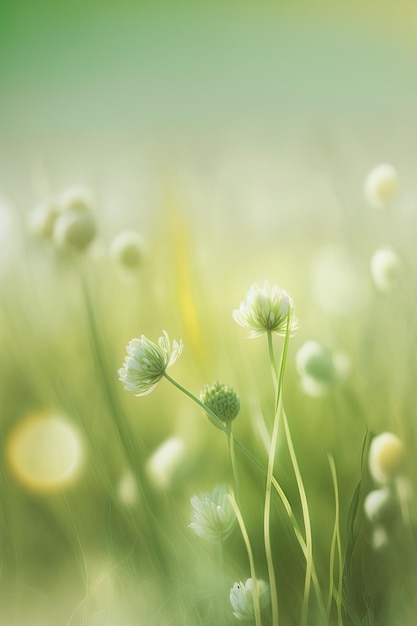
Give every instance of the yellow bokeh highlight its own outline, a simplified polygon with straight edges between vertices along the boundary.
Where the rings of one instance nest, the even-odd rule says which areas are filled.
[[[6,453],[9,468],[13,475],[29,490],[39,492],[48,492],[61,490],[74,482],[78,477],[84,461],[84,445],[78,429],[66,418],[57,414],[45,412],[37,412],[29,414],[20,420],[13,428],[9,434],[6,444]]]

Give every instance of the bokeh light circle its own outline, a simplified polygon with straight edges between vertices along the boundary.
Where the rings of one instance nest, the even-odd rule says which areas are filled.
[[[66,418],[57,414],[45,412],[30,413],[20,420],[12,429],[6,442],[6,451],[9,468],[15,477],[27,488],[33,491],[47,492],[61,490],[73,483],[78,477],[84,461],[84,444],[78,429]]]

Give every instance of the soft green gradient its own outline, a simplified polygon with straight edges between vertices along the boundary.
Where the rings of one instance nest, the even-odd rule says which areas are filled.
[[[1,109],[1,128],[6,137],[28,138],[56,134],[133,134],[137,136],[157,132],[159,136],[172,127],[209,130],[216,126],[243,123],[272,124],[295,109],[335,111],[342,115],[351,110],[387,111],[393,107],[410,108],[416,101],[416,44],[407,32],[416,11],[407,3],[384,4],[383,8],[376,3],[314,3],[296,3],[289,9],[267,4],[206,4],[168,3],[157,8],[141,3],[124,3],[81,5],[54,5],[35,2],[23,8],[12,3],[3,8],[0,49],[2,90]]]
[[[0,622],[12,626],[212,626],[232,626],[228,592],[235,580],[245,580],[251,568],[267,579],[262,517],[265,493],[265,478],[235,444],[235,460],[240,486],[237,496],[255,560],[249,564],[242,537],[235,532],[224,545],[222,558],[190,533],[190,497],[234,480],[226,439],[190,397],[217,380],[236,389],[242,406],[232,432],[266,469],[268,455],[261,429],[273,430],[274,399],[266,336],[250,341],[231,318],[252,283],[268,279],[289,291],[295,302],[300,329],[290,340],[283,395],[294,451],[285,442],[284,421],[278,433],[275,474],[286,498],[271,492],[271,554],[278,582],[280,626],[299,623],[304,590],[310,581],[302,551],[307,542],[314,592],[304,594],[312,611],[307,626],[316,626],[317,590],[339,589],[341,564],[336,558],[332,535],[353,552],[343,583],[350,595],[343,610],[344,626],[380,626],[372,611],[389,626],[414,626],[416,610],[415,558],[417,507],[413,498],[407,515],[391,520],[389,549],[381,554],[371,548],[372,529],[363,518],[363,497],[374,485],[361,455],[365,434],[393,431],[405,442],[408,452],[405,473],[416,493],[416,276],[415,249],[417,194],[415,159],[417,151],[417,45],[414,33],[417,5],[411,2],[344,1],[308,2],[100,2],[2,2],[0,8],[0,429],[2,443],[23,416],[39,410],[59,411],[77,425],[85,441],[86,463],[79,482],[63,493],[38,493],[19,483],[3,453],[0,477]],[[88,184],[96,195],[97,238],[86,253],[86,264],[47,240],[36,239],[26,225],[30,210],[39,202],[76,184]],[[155,341],[164,330],[184,343],[184,352],[171,370],[177,389],[164,378],[150,396],[139,398],[125,392],[117,374],[130,338],[143,334]],[[302,391],[295,359],[297,349],[310,338],[348,354],[352,366],[348,378],[323,397],[313,398]],[[373,209],[364,198],[364,178],[380,162],[392,163],[399,172],[400,194],[386,212]],[[167,490],[146,481],[149,456],[171,436],[184,439],[186,453]],[[393,245],[404,263],[398,286],[389,294],[378,293],[370,277],[369,260],[376,247]],[[147,244],[141,267],[127,276],[109,254],[114,236],[127,227],[135,228]],[[134,467],[144,495],[127,505],[117,490],[130,465]],[[349,517],[349,507],[361,476],[363,482],[355,525]],[[341,597],[328,600],[335,620],[342,614]],[[307,516],[304,487],[311,521],[311,536],[302,525]],[[334,277],[341,256],[345,260],[336,285]],[[337,312],[322,305],[340,298]],[[274,337],[276,356],[281,355],[282,339]],[[348,620],[346,611],[358,614],[357,622]]]

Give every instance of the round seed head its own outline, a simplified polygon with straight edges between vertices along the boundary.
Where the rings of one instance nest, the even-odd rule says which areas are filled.
[[[200,399],[223,423],[228,424],[236,418],[240,409],[240,401],[238,396],[231,386],[220,384],[219,382],[215,381],[212,386],[206,385],[202,392],[200,394]],[[209,416],[212,422],[216,425],[216,423]]]

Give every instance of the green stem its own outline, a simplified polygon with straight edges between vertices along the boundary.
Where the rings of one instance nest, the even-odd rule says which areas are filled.
[[[264,541],[271,595],[272,623],[273,626],[278,626],[279,613],[278,610],[278,598],[275,571],[272,554],[271,535],[270,529],[271,495],[273,480],[273,471],[275,460],[279,426],[282,398],[283,379],[288,351],[290,332],[290,317],[291,311],[289,310],[287,318],[286,332],[280,366],[278,374],[275,362],[272,338],[272,334],[269,329],[267,335],[270,361],[275,390],[275,405],[273,429],[271,439],[271,443],[268,458],[265,498],[264,505]]]
[[[231,436],[231,430],[220,420],[216,414],[212,411],[194,395],[174,379],[165,372],[164,372],[163,376],[174,386],[197,404],[204,412],[208,414],[217,427],[224,432],[229,440]],[[233,441],[234,445],[265,475],[265,470],[263,466],[259,461],[248,449],[245,445],[241,443],[239,439],[233,436]]]
[[[312,575],[313,567],[312,534],[308,504],[305,490],[294,447],[285,411],[283,409],[283,418],[284,426],[289,452],[295,475],[300,497],[305,531],[307,552],[306,559],[306,569],[304,590],[302,620],[302,626],[306,623],[308,612],[308,608],[310,592],[310,584]]]
[[[291,523],[297,540],[304,556],[307,560],[307,547],[298,523],[294,515],[289,501],[284,491],[274,476],[272,474],[271,479],[272,485],[276,491],[282,503]],[[164,377],[174,386],[197,404],[205,413],[209,414],[220,430],[222,430],[229,439],[231,434],[229,429],[225,427],[224,423],[203,403],[195,396],[184,387],[165,372]],[[251,462],[261,472],[263,476],[267,477],[267,472],[262,464],[258,460],[234,434],[233,436],[233,443]],[[321,594],[315,569],[313,563],[312,578],[317,594],[321,599]]]
[[[276,366],[273,344],[272,335],[271,331],[268,331],[267,335],[268,343],[268,350],[271,369],[274,386],[275,396],[275,416],[278,410],[279,394],[279,378]]]
[[[119,439],[139,487],[141,495],[147,528],[151,540],[149,544],[154,552],[164,578],[165,579],[167,572],[167,560],[157,531],[158,523],[151,506],[152,494],[142,465],[140,461],[143,455],[137,446],[135,439],[121,408],[114,390],[112,377],[108,375],[107,355],[103,349],[90,292],[86,273],[87,267],[81,267],[82,288],[86,307],[87,318],[92,340],[92,346],[98,372],[102,383],[102,387]]]
[[[307,621],[311,581],[313,584],[322,614],[325,615],[325,610],[313,558],[312,547],[312,536],[309,512],[305,491],[294,448],[282,400],[282,387],[289,340],[290,321],[288,315],[284,346],[278,374],[275,359],[271,332],[268,332],[268,350],[273,380],[276,392],[274,425],[271,443],[270,459],[275,452],[275,446],[274,437],[277,437],[279,416],[282,412],[287,442],[300,496],[302,507],[306,539],[303,538],[290,506],[286,504],[282,497],[282,494],[278,492],[290,518],[293,524],[293,528],[306,560],[306,569],[303,600],[302,621],[303,626]],[[265,505],[271,505],[267,500],[268,492],[267,490]]]
[[[336,602],[338,622],[338,626],[343,626],[342,611],[343,562],[340,533],[340,512],[337,476],[335,464],[333,456],[329,455],[329,461],[332,477],[335,499],[335,520],[332,538],[330,556],[329,588],[329,592],[327,606],[327,616],[330,617],[331,606],[333,595],[336,597]],[[338,588],[336,593],[334,589],[334,567],[336,546],[337,546],[339,571],[338,574]]]
[[[239,483],[239,477],[236,459],[234,443],[235,439],[232,430],[232,424],[229,425],[230,435],[228,439],[229,445],[229,450],[231,462],[232,469],[234,478],[236,494],[240,494]]]
[[[249,563],[252,581],[253,581],[253,598],[255,618],[255,622],[256,626],[262,626],[257,582],[254,559],[249,537],[242,515],[233,492],[229,496],[230,501],[235,513],[242,535],[248,556]]]

